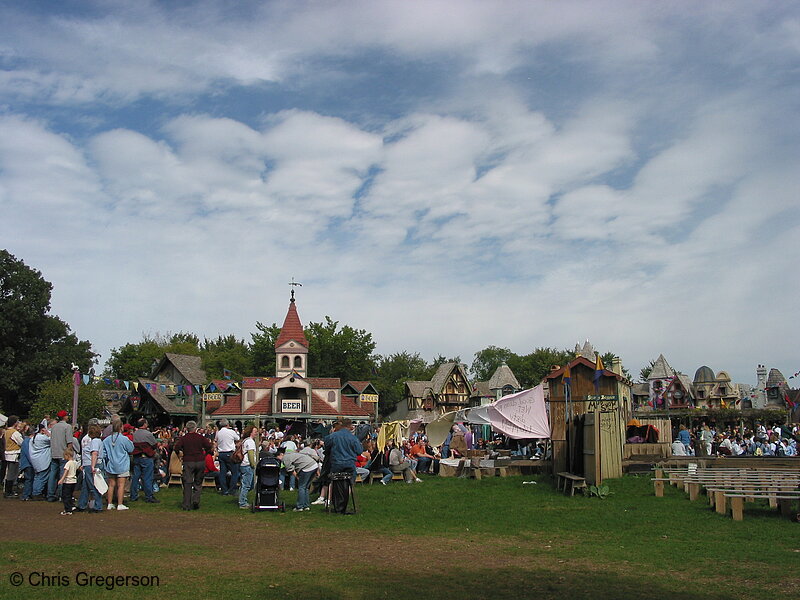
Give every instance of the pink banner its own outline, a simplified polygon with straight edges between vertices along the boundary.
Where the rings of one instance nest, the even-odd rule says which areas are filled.
[[[534,388],[501,398],[490,405],[487,412],[493,428],[500,433],[514,439],[535,438],[549,438],[551,434],[545,403],[543,386],[539,385]]]

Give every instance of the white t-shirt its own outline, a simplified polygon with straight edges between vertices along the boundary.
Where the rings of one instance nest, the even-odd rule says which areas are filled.
[[[217,446],[219,452],[233,452],[235,449],[235,442],[239,440],[240,438],[239,434],[229,427],[223,427],[217,432],[216,437]]]
[[[248,451],[252,450],[254,453],[254,457],[257,461],[256,445],[254,440],[250,436],[244,440],[242,446],[244,454],[244,459],[242,464],[245,466],[254,466],[249,463],[248,455]]]

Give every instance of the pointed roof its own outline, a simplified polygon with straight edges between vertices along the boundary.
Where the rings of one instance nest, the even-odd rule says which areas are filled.
[[[511,386],[515,389],[522,389],[517,379],[508,365],[504,361],[495,371],[488,383],[489,385],[489,389],[500,389],[507,385]]]
[[[275,349],[292,340],[308,349],[309,344],[304,332],[303,327],[298,315],[294,298],[291,298],[289,308],[280,333],[275,343]]]
[[[675,372],[669,364],[663,354],[660,354],[654,363],[652,370],[648,378],[649,380],[670,378],[675,376]]]

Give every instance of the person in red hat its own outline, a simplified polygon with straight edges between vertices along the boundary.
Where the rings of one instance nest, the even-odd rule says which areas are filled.
[[[67,422],[68,412],[63,409],[57,413],[58,420],[53,426],[51,430],[51,455],[52,455],[47,494],[47,500],[51,502],[57,502],[61,497],[61,487],[58,482],[63,470],[66,461],[63,457],[67,447],[73,447],[73,428],[71,424]]]

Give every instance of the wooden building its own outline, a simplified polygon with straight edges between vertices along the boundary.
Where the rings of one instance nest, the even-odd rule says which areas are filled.
[[[546,377],[549,390],[549,401],[552,435],[554,472],[566,471],[585,477],[588,484],[598,484],[607,478],[622,477],[622,461],[627,405],[630,401],[630,383],[621,375],[621,365],[617,362],[615,367],[620,373],[602,369],[596,389],[594,380],[597,363],[583,356],[578,356],[567,365],[553,370]],[[565,378],[568,369],[570,379],[568,397],[566,393]]]
[[[471,388],[464,365],[454,362],[441,364],[430,381],[405,381],[405,411],[399,407],[386,419],[395,420],[421,420],[428,423],[444,413],[470,407],[470,400]]]

